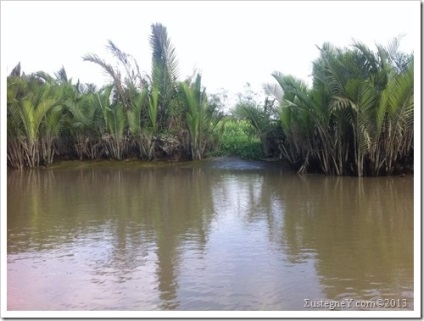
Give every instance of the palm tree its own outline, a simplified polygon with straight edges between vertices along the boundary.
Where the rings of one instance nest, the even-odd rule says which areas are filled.
[[[14,76],[9,79],[8,88],[8,148],[8,155],[9,165],[20,168],[24,164],[29,167],[34,167],[39,166],[41,157],[46,165],[50,164],[53,159],[52,141],[57,137],[58,131],[58,123],[61,117],[60,100],[60,94],[57,86],[50,83],[41,84],[32,76],[27,79],[18,79]],[[40,143],[43,148],[40,156]],[[20,157],[16,153],[22,153]],[[34,82],[39,84],[34,86]]]
[[[69,131],[75,151],[80,160],[86,157],[93,159],[98,157],[100,132],[99,125],[101,121],[99,105],[95,103],[97,99],[94,89],[89,86],[82,86],[79,82],[76,86],[70,85],[63,103],[67,112],[65,119],[65,128]]]
[[[379,141],[381,146],[378,150],[374,150],[371,156],[375,166],[374,172],[378,173],[383,165],[386,173],[391,174],[395,170],[397,161],[411,154],[413,149],[414,123],[414,81],[413,62],[404,71],[399,74],[391,74],[387,87],[382,94],[381,104],[382,108],[381,115],[385,109],[385,118],[379,117],[377,126],[380,128]]]
[[[279,147],[282,156],[302,173],[312,164],[318,164],[323,172],[328,174],[345,175],[349,174],[358,176],[388,174],[393,172],[399,159],[410,157],[413,145],[413,56],[402,55],[397,52],[398,38],[386,47],[378,45],[376,54],[360,42],[353,42],[353,49],[337,49],[326,42],[320,49],[320,58],[313,63],[313,83],[312,90],[292,77],[276,72],[272,74],[278,85],[266,85],[267,93],[273,96],[280,104],[279,118],[282,131]]]
[[[186,122],[190,135],[190,146],[192,159],[201,159],[204,155],[207,143],[208,136],[210,133],[210,129],[211,122],[210,115],[208,112],[208,102],[205,88],[201,88],[201,75],[198,73],[193,83],[189,83],[189,81],[181,82],[179,86],[184,98],[186,105]]]
[[[115,159],[121,160],[126,150],[126,137],[124,137],[124,133],[127,123],[126,115],[120,102],[113,102],[111,96],[114,85],[110,85],[105,87],[100,91],[95,94],[94,104],[95,108],[99,109],[101,115],[99,125],[99,130],[102,142],[105,144],[106,154]]]
[[[153,134],[156,129],[155,111],[157,111],[157,94],[153,93],[150,97],[147,89],[144,89],[143,91],[135,95],[131,109],[127,112],[127,116],[129,128],[129,131],[136,146],[139,152],[139,156],[141,159],[146,158],[150,160],[153,158],[154,147],[152,142],[153,140]],[[147,126],[147,119],[143,119],[143,110],[146,109],[149,115],[151,126]]]
[[[48,113],[47,112],[40,128],[40,138],[41,156],[44,164],[47,166],[52,164],[54,159],[54,155],[58,152],[55,146],[55,143],[58,139],[62,128],[63,112],[63,104],[57,104],[51,108]]]
[[[282,96],[276,97],[280,103],[279,116],[280,126],[282,130],[282,137],[279,146],[280,152],[289,163],[301,173],[306,172],[310,156],[314,156],[312,139],[315,126],[312,112],[315,107],[314,101],[311,100],[310,91],[304,82],[293,77],[284,75],[278,71],[271,74],[280,86],[281,90],[276,93],[282,92]]]
[[[9,166],[18,168],[22,168],[25,166],[24,153],[23,147],[21,143],[22,134],[21,127],[21,121],[19,112],[19,105],[20,101],[26,93],[27,83],[25,79],[21,75],[20,62],[12,71],[7,80],[7,161]]]
[[[113,42],[109,40],[107,48],[119,62],[121,66],[125,71],[126,77],[122,78],[121,73],[119,68],[115,68],[95,54],[90,54],[83,56],[84,60],[98,64],[112,77],[114,86],[115,97],[113,98],[114,106],[121,106],[127,115],[128,121],[131,127],[129,130],[134,137],[137,145],[140,151],[140,157],[145,157],[150,160],[154,157],[156,142],[158,132],[167,126],[168,108],[176,92],[177,66],[177,62],[175,54],[175,50],[168,37],[166,28],[160,24],[154,24],[151,26],[152,32],[150,39],[150,43],[152,50],[152,72],[148,83],[142,75],[136,60],[130,55],[120,50]],[[145,117],[149,120],[144,123],[143,129],[140,127]],[[116,111],[118,119],[121,119],[121,111]],[[144,104],[144,97],[148,97],[147,104]],[[145,89],[149,88],[149,94]],[[146,111],[143,107],[146,106]]]
[[[156,23],[151,26],[150,46],[152,50],[152,57],[151,88],[158,91],[158,111],[157,111],[159,126],[163,129],[167,124],[168,116],[169,112],[168,108],[171,101],[175,96],[176,92],[176,83],[178,76],[178,68],[175,50],[168,37],[167,30],[162,24]]]
[[[354,42],[352,51],[339,51],[335,54],[327,48],[322,49],[325,67],[324,81],[332,93],[333,98],[332,105],[335,114],[343,112],[344,120],[343,132],[348,132],[352,139],[349,147],[345,148],[350,154],[350,161],[353,165],[355,175],[360,176],[366,174],[377,175],[384,166],[384,172],[392,173],[399,151],[400,145],[389,145],[395,141],[402,141],[404,131],[411,132],[413,117],[413,72],[410,67],[400,72],[392,57],[397,57],[396,48],[397,39],[395,39],[389,49],[377,44],[377,53],[373,52],[362,43]],[[394,109],[401,110],[400,114],[396,114],[397,135],[391,126],[382,126],[391,120],[393,115],[388,110],[388,101],[396,101]],[[407,141],[412,142],[412,136],[408,135]],[[383,139],[383,127],[387,133]],[[409,150],[413,144],[405,144]]]

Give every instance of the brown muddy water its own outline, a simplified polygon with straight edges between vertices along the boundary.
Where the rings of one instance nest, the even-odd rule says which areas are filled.
[[[329,300],[352,302],[372,302],[382,298],[386,309],[412,310],[414,306],[413,283],[413,177],[356,178],[315,175],[300,176],[282,169],[277,163],[243,161],[235,159],[219,159],[198,162],[151,166],[127,166],[124,162],[117,166],[76,166],[8,172],[7,210],[7,310],[98,310],[139,311],[162,310],[306,310],[305,300]],[[369,305],[348,306],[356,310],[375,310]]]

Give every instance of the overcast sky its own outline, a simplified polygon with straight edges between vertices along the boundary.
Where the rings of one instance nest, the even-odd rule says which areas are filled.
[[[149,43],[150,27],[152,23],[160,22],[167,27],[168,35],[176,49],[180,70],[180,80],[190,75],[196,67],[202,72],[204,84],[210,94],[225,88],[231,93],[241,92],[247,81],[258,91],[264,83],[274,81],[270,75],[275,69],[310,82],[311,64],[319,53],[316,47],[328,42],[340,47],[349,46],[354,38],[372,47],[375,42],[385,44],[394,37],[404,33],[400,49],[406,52],[414,51],[419,58],[420,28],[420,1],[335,1],[323,2],[319,1],[231,2],[175,2],[125,2],[121,1],[95,2],[80,1],[70,2],[43,2],[33,1],[27,2],[1,1],[1,22],[2,74],[9,73],[19,61],[25,73],[41,70],[52,74],[64,66],[70,78],[100,85],[107,81],[99,66],[82,60],[83,54],[94,53],[111,60],[105,48],[108,39],[112,40],[120,49],[135,56],[142,70],[150,73],[151,53]]]

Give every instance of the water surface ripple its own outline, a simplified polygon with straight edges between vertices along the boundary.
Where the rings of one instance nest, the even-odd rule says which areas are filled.
[[[300,176],[282,169],[279,164],[225,159],[153,167],[115,167],[24,170],[8,172],[7,255],[7,310],[281,310],[304,310],[304,299],[345,300],[406,299],[409,311],[413,308],[413,177],[352,178],[315,175]]]

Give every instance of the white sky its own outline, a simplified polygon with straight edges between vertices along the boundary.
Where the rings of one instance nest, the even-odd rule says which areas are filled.
[[[76,1],[64,2],[59,1],[45,2],[32,1],[26,2],[1,1],[1,22],[2,72],[8,74],[19,61],[24,72],[28,73],[42,70],[52,75],[63,66],[74,81],[93,82],[100,86],[107,82],[102,69],[93,63],[81,61],[84,54],[95,53],[113,62],[105,48],[108,39],[112,40],[120,49],[133,55],[137,60],[142,70],[150,73],[151,54],[149,40],[151,23],[159,22],[167,27],[168,35],[176,49],[182,79],[192,74],[195,67],[202,71],[203,83],[209,93],[214,93],[223,88],[234,94],[242,91],[247,81],[255,91],[259,91],[264,83],[274,81],[270,74],[276,70],[289,74],[310,82],[311,64],[319,55],[316,45],[320,46],[327,41],[339,47],[349,46],[353,39],[360,40],[373,48],[375,42],[385,44],[398,34],[406,34],[401,43],[401,50],[407,52],[414,51],[419,58],[420,28],[420,1],[327,1],[306,1],[198,2],[153,2],[141,1],[125,2],[121,1],[99,2]]]

